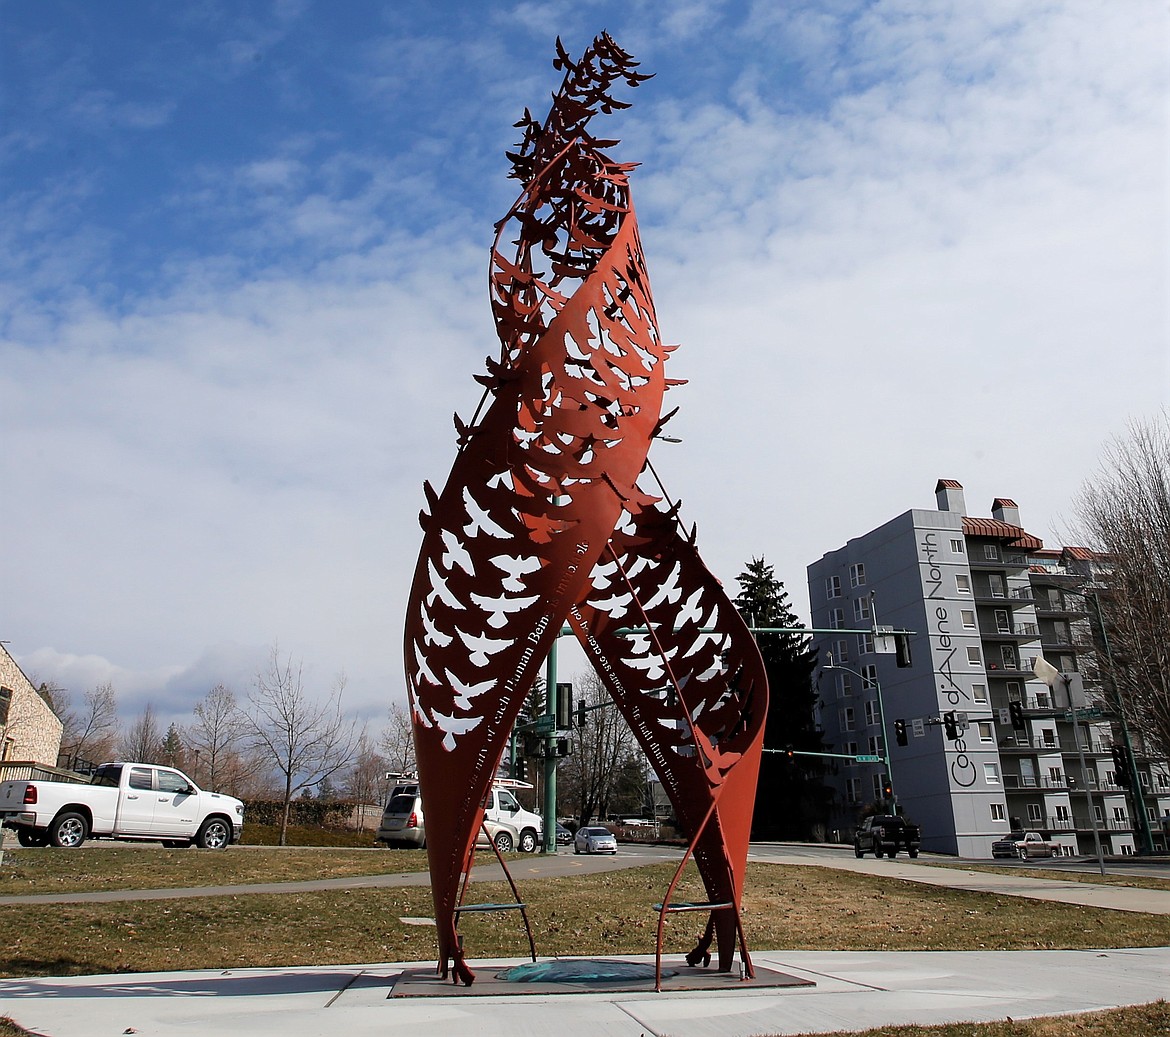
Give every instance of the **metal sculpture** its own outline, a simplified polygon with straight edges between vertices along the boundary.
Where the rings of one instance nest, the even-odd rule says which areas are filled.
[[[737,938],[748,976],[752,972],[738,914],[769,691],[753,637],[679,525],[676,505],[639,487],[651,442],[664,425],[665,359],[673,347],[661,343],[627,178],[632,167],[602,153],[617,143],[593,138],[588,127],[594,115],[628,107],[609,92],[619,80],[633,87],[650,77],[605,33],[574,63],[558,42],[555,63],[565,76],[543,125],[524,111],[521,143],[509,159],[524,191],[498,226],[491,258],[490,289],[501,352],[479,379],[487,389],[472,421],[456,419],[459,452],[442,493],[424,487],[430,510],[419,517],[425,532],[407,610],[405,657],[420,778],[427,814],[427,840],[442,976],[472,983],[456,924],[483,806],[523,701],[567,620],[661,778],[710,898],[705,904],[669,904],[681,867],[659,909],[659,949],[666,915],[673,910],[706,910],[708,926],[687,961],[708,963],[710,942],[717,941],[719,969],[731,970]]]

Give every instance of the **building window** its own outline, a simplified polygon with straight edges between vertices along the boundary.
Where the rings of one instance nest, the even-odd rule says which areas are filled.
[[[884,755],[883,742],[881,736],[870,736],[868,740],[869,751],[869,755],[876,755],[880,756]]]
[[[991,821],[1006,821],[1006,812],[1004,804],[996,803],[990,804]]]
[[[985,684],[972,684],[972,697],[975,702],[980,703],[987,703],[988,699],[987,688]]]
[[[956,574],[955,579],[956,591],[959,595],[966,596],[971,596],[971,585],[969,575],[965,574]]]
[[[859,654],[871,654],[875,651],[874,644],[873,634],[866,634],[858,635],[858,640]]]
[[[5,687],[0,687],[0,726],[7,724],[9,716],[10,706],[12,694],[12,690]]]
[[[847,742],[845,745],[845,750],[846,754],[855,757],[858,755],[858,742]],[[850,765],[856,764],[855,760],[849,761]]]
[[[847,796],[850,803],[856,804],[861,802],[861,778],[849,778],[847,784]]]
[[[983,721],[979,721],[976,725],[978,732],[980,741],[989,743],[994,741],[993,726],[991,722]]]
[[[1006,645],[1001,645],[1001,658],[1004,669],[1011,670],[1018,670],[1019,666],[1014,646]]]
[[[849,674],[837,674],[837,689],[839,697],[850,697],[852,694],[851,680]]]
[[[972,609],[962,609],[960,613],[962,625],[965,629],[977,629],[976,616],[976,612]]]
[[[950,542],[951,549],[953,553],[961,555],[965,554],[965,545],[963,539],[951,539]]]
[[[1006,686],[1009,701],[1022,701],[1022,690],[1019,682],[1008,682]]]
[[[855,712],[853,707],[847,707],[840,711],[841,726],[844,731],[853,731],[855,728]]]
[[[872,701],[866,701],[864,705],[865,718],[867,726],[871,726],[879,723],[879,716],[876,702]]]
[[[853,610],[855,619],[859,621],[870,618],[870,604],[867,595],[854,599],[853,604]]]
[[[984,775],[986,784],[1000,784],[1000,775],[998,765],[994,763],[984,763]]]
[[[1000,559],[999,547],[995,544],[984,544],[984,556],[985,560],[996,561]]]
[[[829,619],[829,626],[835,629],[844,627],[844,613],[842,609],[838,608],[834,608],[830,610]]]
[[[839,576],[826,577],[826,597],[830,599],[840,597],[842,593],[841,580]]]
[[[884,787],[886,779],[885,774],[874,774],[872,779],[873,789],[873,799],[881,801],[884,797]]]
[[[1158,773],[1158,785],[1159,789],[1166,789],[1170,788],[1170,775],[1163,773]]]
[[[849,658],[848,639],[840,639],[834,642],[833,656],[836,663],[848,662]]]
[[[1042,809],[1039,804],[1029,803],[1027,807],[1029,822],[1039,824],[1043,819]]]
[[[877,667],[873,664],[868,664],[862,667],[863,687],[869,689],[873,689],[878,686]]]
[[[994,615],[997,633],[1011,633],[1012,631],[1009,615],[1007,611],[996,609]]]
[[[1064,787],[1064,777],[1061,768],[1057,767],[1048,767],[1049,781],[1049,787]]]
[[[1056,805],[1054,808],[1056,821],[1063,827],[1068,827],[1070,817],[1068,807],[1063,805]]]
[[[865,585],[866,580],[864,563],[856,563],[851,565],[849,570],[851,587],[857,587]]]
[[[1128,820],[1124,807],[1115,807],[1113,809],[1113,821],[1119,823],[1126,823]]]
[[[982,664],[982,660],[979,647],[974,646],[969,646],[966,650],[969,665],[975,667],[980,667]]]

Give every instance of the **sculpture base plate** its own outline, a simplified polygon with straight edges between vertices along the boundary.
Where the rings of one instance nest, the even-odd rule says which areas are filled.
[[[635,962],[612,959],[547,959],[536,962],[502,967],[470,964],[477,978],[470,988],[439,977],[433,967],[406,970],[398,976],[388,997],[465,997],[616,993],[655,993],[655,971],[653,962]],[[812,981],[756,965],[754,979],[740,979],[738,960],[730,973],[719,973],[713,967],[701,968],[663,961],[661,992],[698,991],[755,991],[774,988],[816,986]]]

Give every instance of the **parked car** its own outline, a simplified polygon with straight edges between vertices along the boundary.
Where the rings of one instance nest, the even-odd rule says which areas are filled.
[[[221,849],[241,838],[244,808],[240,799],[199,789],[187,775],[175,769],[142,763],[124,762],[98,766],[90,782],[57,780],[10,780],[0,783],[0,821],[15,832],[22,846],[80,847],[88,837],[160,841],[166,846],[174,848],[195,844],[203,848]]]
[[[867,851],[873,853],[875,857],[880,858],[884,855],[894,858],[900,850],[905,850],[912,859],[919,855],[920,841],[920,830],[918,826],[907,823],[902,817],[882,814],[866,817],[854,835],[855,856],[860,859]]]
[[[540,816],[524,809],[511,790],[523,786],[518,782],[502,779],[488,790],[483,803],[485,820],[491,825],[492,837],[502,852],[515,849],[528,854],[538,849],[543,832],[543,821]],[[389,846],[425,848],[426,842],[423,803],[420,787],[416,784],[397,785],[384,811],[375,840]]]
[[[598,826],[586,826],[578,829],[574,837],[574,853],[606,853],[617,854],[617,841],[614,835],[608,829]]]
[[[1062,851],[1061,844],[1045,839],[1039,832],[1016,832],[1001,840],[993,841],[991,849],[993,858],[1018,858],[1026,860],[1032,857],[1051,857],[1059,855]]]
[[[558,845],[569,845],[573,840],[573,834],[569,829],[559,822],[556,822],[555,838]]]
[[[393,847],[426,848],[424,817],[421,796],[415,792],[402,792],[392,795],[385,808],[375,837],[376,841]]]

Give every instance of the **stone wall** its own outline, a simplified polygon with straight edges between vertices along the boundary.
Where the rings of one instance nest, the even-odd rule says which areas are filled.
[[[0,687],[9,693],[6,722],[0,725],[0,760],[19,760],[55,765],[59,754],[63,724],[35,689],[4,647],[0,644]]]

